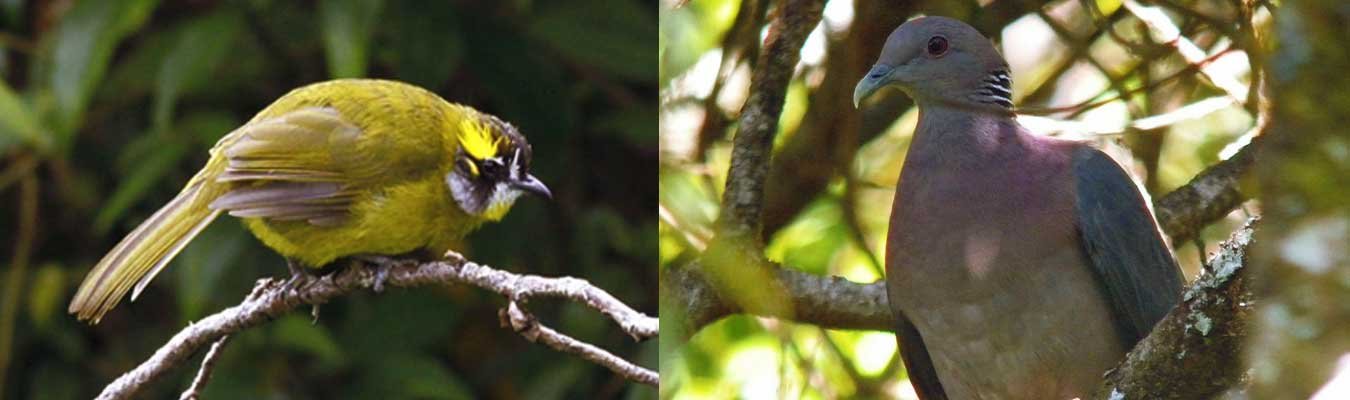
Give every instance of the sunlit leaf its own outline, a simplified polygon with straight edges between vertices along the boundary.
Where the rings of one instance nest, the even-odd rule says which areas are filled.
[[[819,274],[827,273],[832,260],[836,257],[837,253],[849,240],[840,201],[834,197],[826,197],[816,201],[804,211],[790,224],[778,232],[765,250],[767,256],[792,267]]]
[[[343,78],[360,77],[366,75],[368,49],[370,44],[370,37],[382,4],[380,0],[333,0],[318,3],[325,53],[329,68],[330,78]]]

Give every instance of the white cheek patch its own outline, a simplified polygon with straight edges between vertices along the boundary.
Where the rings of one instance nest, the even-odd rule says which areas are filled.
[[[445,181],[455,202],[460,205],[461,209],[472,213],[474,211],[469,208],[475,203],[473,197],[473,187],[472,182],[455,172],[451,172],[445,176]]]
[[[508,206],[514,203],[514,201],[522,195],[521,191],[516,189],[505,183],[497,183],[494,188],[493,192],[488,201],[488,208],[492,208],[500,206]]]

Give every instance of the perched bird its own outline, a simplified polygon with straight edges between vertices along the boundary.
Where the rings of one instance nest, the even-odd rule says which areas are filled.
[[[1113,367],[1179,300],[1183,279],[1140,193],[1124,170],[1105,154],[1083,143],[1033,135],[1015,121],[1008,65],[989,40],[967,24],[945,17],[922,17],[904,23],[889,35],[877,62],[855,88],[855,105],[883,87],[896,86],[914,99],[920,110],[919,122],[901,172],[891,214],[886,265],[888,294],[904,363],[921,399],[1065,399],[1088,396],[1099,384],[1105,371]]]
[[[256,237],[289,260],[293,274],[303,267],[317,268],[347,256],[384,256],[426,251],[439,255],[484,222],[500,220],[523,192],[550,197],[549,188],[529,173],[532,148],[512,124],[462,105],[450,103],[431,92],[405,83],[381,80],[337,80],[300,87],[276,100],[247,123],[221,138],[211,150],[208,162],[173,199],[126,236],[89,273],[68,308],[81,319],[97,323],[133,286],[132,299],[204,228],[222,212],[240,218]]]

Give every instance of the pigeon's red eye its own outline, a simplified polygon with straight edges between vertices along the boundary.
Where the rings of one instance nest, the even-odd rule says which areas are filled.
[[[938,36],[934,36],[927,42],[927,50],[928,54],[935,57],[943,55],[948,49],[948,42],[944,37]]]

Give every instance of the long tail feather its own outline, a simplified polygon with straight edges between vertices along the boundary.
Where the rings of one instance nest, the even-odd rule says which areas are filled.
[[[127,291],[135,287],[132,297],[133,301],[149,281],[153,279],[193,238],[220,213],[207,207],[216,193],[202,192],[203,185],[211,186],[207,179],[195,179],[183,191],[129,234],[94,267],[81,285],[68,310],[82,320],[89,320],[96,324],[103,315],[118,304]]]

